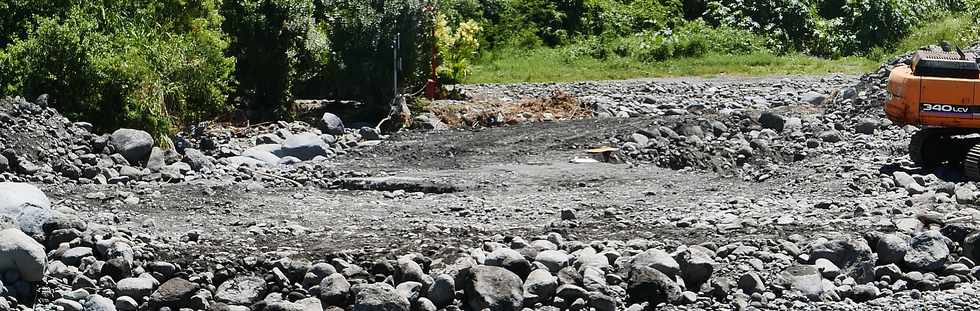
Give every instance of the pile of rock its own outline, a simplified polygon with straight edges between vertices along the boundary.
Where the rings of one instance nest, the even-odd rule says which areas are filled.
[[[921,297],[925,292],[951,289],[976,280],[980,272],[975,263],[980,257],[980,227],[971,221],[940,222],[929,216],[909,234],[872,232],[862,237],[806,238],[795,234],[788,240],[751,240],[720,246],[709,242],[693,245],[639,239],[577,242],[553,232],[527,240],[520,237],[492,236],[475,249],[463,246],[448,258],[431,258],[415,253],[391,259],[366,259],[356,262],[340,257],[321,262],[293,259],[272,253],[233,259],[208,259],[183,265],[158,259],[165,253],[200,241],[200,235],[190,231],[178,242],[80,221],[62,213],[54,214],[45,195],[31,185],[3,183],[0,199],[0,217],[11,220],[0,233],[0,310],[42,305],[63,310],[138,310],[163,308],[205,310],[317,310],[334,309],[437,310],[441,309],[542,310],[638,310],[669,305],[691,305],[699,309],[732,306],[771,308],[795,308],[816,302],[865,301],[887,296]],[[46,210],[57,216],[43,218],[35,211]]]
[[[0,136],[0,181],[10,181],[30,179],[37,181],[54,182],[59,175],[54,171],[54,163],[77,154],[91,153],[94,136],[90,133],[93,125],[82,122],[73,123],[59,114],[52,108],[46,106],[46,96],[41,96],[34,104],[20,97],[10,98],[0,98]]]
[[[382,136],[372,128],[362,128],[356,131],[345,128],[340,118],[326,112],[319,127],[313,127],[301,122],[280,122],[265,126],[252,128],[247,137],[235,137],[233,128],[219,128],[210,132],[206,126],[197,126],[173,139],[174,148],[167,149],[156,147],[161,144],[145,131],[130,129],[119,129],[107,135],[91,134],[92,126],[87,123],[72,123],[52,109],[18,98],[0,99],[0,123],[5,129],[0,136],[0,181],[73,182],[80,184],[123,184],[135,182],[180,182],[203,178],[233,181],[254,180],[273,184],[325,186],[333,175],[327,160],[358,146],[375,144]]]
[[[766,110],[778,107],[801,104],[818,105],[826,103],[835,91],[853,85],[853,77],[842,75],[822,78],[806,77],[742,78],[735,79],[727,78],[706,79],[692,78],[643,79],[619,81],[589,81],[566,83],[479,84],[462,86],[465,92],[475,100],[508,103],[530,98],[548,98],[557,90],[574,97],[594,110],[596,117],[626,117],[649,116],[694,115],[707,111],[720,112],[736,110]]]
[[[725,115],[708,115],[700,117],[667,117],[627,135],[611,138],[608,143],[618,146],[625,155],[637,162],[654,164],[665,168],[678,169],[689,168],[714,171],[729,176],[740,175],[749,179],[761,180],[776,174],[780,165],[801,161],[820,154],[837,154],[858,148],[849,144],[850,140],[871,135],[890,124],[886,119],[866,119],[855,123],[844,121],[834,115],[806,115],[775,111],[760,112],[735,112]]]

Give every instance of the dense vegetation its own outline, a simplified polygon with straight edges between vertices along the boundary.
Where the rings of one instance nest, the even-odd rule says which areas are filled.
[[[214,117],[235,108],[245,108],[256,118],[289,117],[293,98],[337,98],[362,100],[382,114],[395,92],[414,92],[433,74],[446,83],[466,81],[475,64],[506,55],[534,59],[533,55],[545,55],[566,62],[589,60],[597,65],[649,63],[677,64],[683,59],[719,60],[713,55],[730,55],[725,61],[763,58],[779,63],[772,55],[807,55],[831,58],[873,54],[894,49],[920,25],[954,13],[976,26],[980,20],[979,0],[425,0],[6,0],[0,5],[0,95],[36,96],[49,93],[50,103],[71,117],[92,121],[103,130],[123,126],[145,128],[159,135],[170,133],[178,126]],[[977,38],[975,28],[963,37]],[[824,65],[810,60],[800,63]],[[440,66],[429,66],[434,58]]]

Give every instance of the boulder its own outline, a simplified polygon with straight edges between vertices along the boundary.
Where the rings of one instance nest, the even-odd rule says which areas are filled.
[[[341,306],[345,304],[348,299],[351,287],[351,285],[343,275],[339,273],[334,273],[322,279],[320,286],[320,299],[323,304],[330,306]]]
[[[267,303],[263,311],[305,311],[303,306],[293,302],[280,300],[281,301],[272,301]]]
[[[17,271],[22,279],[29,282],[40,282],[44,276],[47,259],[44,247],[41,244],[18,229],[13,228],[0,231],[0,272],[13,271]]]
[[[419,115],[414,118],[413,124],[417,127],[422,129],[439,131],[442,130],[448,130],[449,126],[436,116],[431,113],[425,113]]]
[[[873,135],[880,125],[878,121],[874,119],[865,118],[860,120],[854,128],[856,132],[862,134]]]
[[[3,211],[11,209],[18,208],[23,205],[27,204],[43,208],[50,208],[50,202],[46,195],[38,188],[30,184],[24,183],[0,182],[0,215],[3,215]]]
[[[141,301],[144,297],[150,296],[153,292],[155,279],[140,277],[130,278],[126,278],[118,281],[116,289],[117,294],[121,296],[128,296]]]
[[[980,222],[972,221],[956,221],[947,223],[941,228],[940,232],[946,237],[954,242],[962,244],[965,241],[966,237],[975,232],[980,231]],[[958,188],[964,188],[963,186]]]
[[[797,291],[812,301],[819,301],[820,297],[823,293],[823,279],[820,272],[816,267],[807,265],[796,265],[788,268],[779,275],[779,280],[783,283],[783,287],[793,291]]]
[[[414,304],[421,296],[422,292],[422,284],[418,282],[411,281],[407,281],[399,284],[395,287],[395,290],[398,295],[408,300],[410,304]]]
[[[480,265],[461,271],[465,305],[471,310],[482,310],[488,308],[492,310],[510,311],[521,310],[523,303],[523,291],[521,278],[512,272],[502,267]]]
[[[109,142],[116,152],[122,155],[129,163],[134,165],[148,159],[154,143],[153,137],[149,133],[144,131],[124,128],[117,130],[111,134]]]
[[[659,270],[647,265],[634,266],[629,272],[627,288],[628,302],[633,303],[642,303],[647,302],[651,305],[656,305],[660,303],[670,303],[678,300],[681,295],[681,289],[672,278]]]
[[[905,264],[909,269],[928,272],[941,270],[944,266],[949,255],[950,251],[943,236],[938,231],[930,230],[921,233],[913,237],[910,243],[910,248],[904,257]]]
[[[782,132],[784,128],[786,121],[784,117],[771,112],[765,112],[760,115],[758,121],[762,126],[762,127],[767,129],[771,129],[777,132]]]
[[[906,239],[896,234],[885,234],[880,236],[876,244],[876,251],[878,255],[877,265],[898,264],[903,264],[906,253],[910,250],[909,242]]]
[[[360,136],[361,136],[363,140],[380,140],[381,138],[380,133],[377,129],[370,127],[368,127],[364,126],[366,127],[361,127],[358,132]]]
[[[344,125],[342,121],[339,117],[334,114],[327,112],[325,112],[319,121],[319,127],[322,132],[327,133],[333,135],[339,135],[344,134],[345,129]]]
[[[154,292],[150,296],[149,303],[152,308],[168,307],[172,309],[176,309],[188,307],[192,296],[198,291],[199,285],[182,278],[177,277],[166,281]]]
[[[317,156],[329,156],[332,152],[329,146],[318,135],[309,132],[288,136],[283,144],[281,149],[271,152],[280,158],[290,156],[306,161],[311,160]]]
[[[714,270],[716,263],[710,254],[696,247],[694,248],[688,248],[678,253],[674,257],[680,267],[681,271],[681,275],[688,289],[698,289],[709,280]]]
[[[811,91],[802,94],[800,98],[801,102],[806,103],[812,105],[821,105],[826,102],[828,97],[826,95]]]
[[[300,306],[301,306],[303,311],[324,311],[322,304],[320,300],[316,298],[310,297],[311,298],[306,298],[298,300],[295,303]]]
[[[236,305],[250,305],[260,299],[266,290],[266,283],[262,278],[251,276],[240,276],[224,282],[216,289],[215,301]]]
[[[522,255],[513,249],[502,247],[495,250],[488,255],[485,261],[485,265],[492,266],[502,267],[516,274],[523,279],[530,273],[531,267],[530,262]]]
[[[409,301],[397,293],[394,287],[385,283],[374,283],[354,286],[352,290],[356,293],[353,308],[354,311],[409,311],[411,306]]]
[[[398,269],[396,275],[396,282],[412,281],[427,284],[432,283],[426,279],[428,278],[420,264],[407,257],[401,257],[396,262]]]
[[[926,192],[926,188],[917,181],[912,176],[907,173],[900,171],[893,172],[893,176],[895,184],[905,189],[911,194],[920,194]]]
[[[841,269],[841,272],[853,278],[860,283],[866,283],[874,280],[873,269],[877,260],[877,255],[873,253],[870,247],[864,239],[839,239],[816,243],[811,245],[810,260],[811,265],[817,259],[824,258],[829,260]]]
[[[880,295],[880,291],[877,287],[872,284],[862,284],[860,285],[855,285],[852,290],[851,297],[855,302],[862,302],[874,299]]]
[[[246,149],[242,154],[243,157],[247,157],[267,163],[272,164],[279,162],[280,158],[268,150],[276,150],[281,145],[272,145],[276,148],[264,147],[258,146]]]
[[[149,157],[147,161],[146,168],[150,169],[151,172],[159,172],[166,164],[166,159],[165,154],[163,149],[154,146],[151,150]]]
[[[33,185],[22,183],[0,182],[0,229],[9,228],[16,228],[33,237],[40,239],[44,238],[45,233],[58,229],[85,228],[85,224],[76,217],[59,212],[50,208],[50,202],[43,192]]]
[[[753,272],[748,272],[741,275],[738,280],[737,284],[738,288],[744,292],[749,294],[754,293],[759,293],[763,292],[767,290],[767,286],[762,279],[757,273]]]
[[[525,299],[529,299],[534,302],[541,301],[547,301],[555,292],[558,286],[557,278],[552,275],[545,269],[537,269],[530,273],[523,285],[523,295]]]
[[[535,258],[535,261],[540,263],[547,267],[549,271],[555,273],[566,266],[568,266],[570,261],[573,258],[564,251],[554,250],[545,250],[538,253]]]
[[[96,294],[87,297],[87,299],[83,305],[83,311],[117,311],[114,302],[110,299]]]
[[[452,303],[455,298],[455,280],[450,275],[444,274],[440,274],[434,278],[433,284],[429,288],[427,297],[437,308],[443,308]]]
[[[670,278],[673,278],[681,273],[680,265],[669,253],[659,249],[650,249],[635,256],[630,262],[629,268],[634,269],[641,267],[648,267],[653,268],[665,274]]]
[[[196,149],[190,148],[186,148],[184,151],[184,157],[182,161],[190,166],[192,170],[199,172],[210,171],[214,166],[211,160],[202,152]]]
[[[61,257],[61,261],[68,265],[73,266],[79,266],[83,258],[88,256],[92,256],[93,252],[92,248],[88,247],[74,247],[64,252]]]

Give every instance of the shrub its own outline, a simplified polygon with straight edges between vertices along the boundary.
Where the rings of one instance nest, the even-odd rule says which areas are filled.
[[[288,111],[295,95],[305,92],[305,88],[327,70],[329,59],[329,50],[325,23],[317,21],[314,17],[314,5],[312,0],[244,0],[242,1],[227,1],[221,10],[226,18],[222,28],[231,35],[232,41],[228,53],[237,59],[236,76],[238,83],[237,95],[244,99],[248,107],[267,115],[271,111],[278,111],[281,116]]]
[[[0,61],[0,78],[5,95],[22,95],[33,97],[47,92],[51,104],[70,117],[92,121],[101,131],[121,127],[144,128],[159,137],[174,131],[176,125],[200,120],[227,109],[226,102],[233,62],[222,53],[227,41],[217,29],[220,18],[215,1],[200,1],[189,3],[182,1],[147,1],[106,2],[97,4],[82,3],[63,9],[62,16],[38,17],[26,28],[24,38],[14,40],[4,48],[4,56]]]
[[[892,47],[921,23],[963,8],[962,0],[821,0],[813,2],[805,0],[714,0],[708,2],[705,17],[715,25],[726,25],[740,29],[746,29],[765,36],[769,47],[782,52],[795,50],[823,56],[835,56],[859,54],[880,47]]]
[[[980,0],[965,0],[963,5],[966,10],[967,14],[970,18],[972,22],[972,35],[974,39],[980,39]]]
[[[439,78],[450,83],[458,83],[471,73],[470,64],[471,58],[475,56],[476,52],[479,47],[479,42],[476,35],[482,30],[476,22],[471,20],[466,22],[460,23],[456,29],[451,29],[444,15],[438,14],[435,27],[435,34],[437,42],[438,54],[441,58],[441,62],[438,69]]]
[[[673,31],[647,32],[624,38],[615,43],[612,50],[619,55],[627,55],[645,61],[660,61],[672,58],[697,57],[713,53],[722,54],[747,54],[758,51],[765,50],[765,44],[762,38],[745,30],[739,30],[725,26],[711,27],[701,20],[695,20],[679,27]]]
[[[430,4],[414,0],[344,0],[335,2],[327,11],[325,20],[329,21],[329,40],[332,44],[330,63],[330,88],[335,96],[365,101],[374,108],[365,112],[379,115],[386,113],[390,100],[394,97],[396,90],[421,86],[431,75],[431,63],[434,44],[433,33],[435,20]],[[394,71],[399,66],[398,81],[394,81]],[[402,62],[396,64],[394,58],[395,51]],[[396,51],[393,43],[397,37],[400,43]]]
[[[722,25],[737,29],[747,30],[764,36],[767,41],[767,46],[778,51],[789,51],[793,50],[808,51],[807,43],[813,39],[815,28],[815,13],[810,3],[805,0],[714,0],[707,3],[704,15],[707,20],[715,25]]]
[[[673,28],[683,23],[684,19],[683,6],[679,0],[637,0],[633,1],[613,0],[587,0],[586,5],[586,11],[583,21],[585,32],[592,35],[619,36],[631,35],[639,31],[656,31]]]

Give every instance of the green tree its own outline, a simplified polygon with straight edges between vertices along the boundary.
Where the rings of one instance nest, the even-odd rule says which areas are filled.
[[[329,58],[329,48],[326,24],[315,19],[314,14],[314,3],[310,0],[246,0],[242,1],[227,1],[222,10],[226,18],[222,28],[231,35],[232,40],[228,53],[237,58],[236,75],[238,83],[237,95],[241,96],[250,108],[260,111],[287,111],[292,100],[326,71]]]
[[[104,0],[100,1],[64,1],[62,7],[53,7],[47,16],[33,15],[31,22],[24,24],[23,35],[13,35],[0,60],[0,81],[4,95],[23,95],[31,97],[49,93],[50,103],[70,117],[90,121],[104,131],[124,126],[147,129],[159,137],[172,132],[178,125],[201,120],[227,110],[226,100],[234,64],[232,59],[224,56],[226,38],[218,28],[222,18],[217,11],[220,0],[121,1]]]

